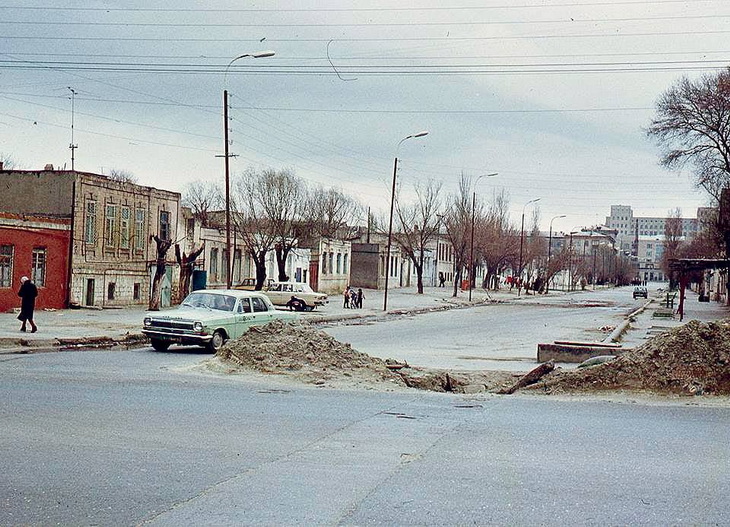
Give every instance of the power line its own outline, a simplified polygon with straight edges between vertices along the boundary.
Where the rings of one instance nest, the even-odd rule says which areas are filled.
[[[42,26],[113,27],[174,28],[288,28],[350,28],[373,27],[442,27],[508,25],[548,24],[569,24],[573,25],[587,23],[647,22],[687,21],[692,20],[721,19],[730,17],[728,14],[714,14],[710,15],[670,15],[651,17],[591,18],[537,20],[485,21],[473,21],[403,22],[375,22],[359,23],[351,22],[317,23],[306,22],[296,23],[234,23],[228,22],[206,23],[114,22],[36,21],[22,21],[0,20],[0,25],[19,26],[23,25]]]
[[[628,6],[686,4],[687,0],[661,0],[627,1],[615,0],[617,1],[579,2],[573,2],[542,4],[513,4],[486,6],[424,6],[361,8],[316,8],[312,9],[296,8],[269,9],[263,8],[230,8],[226,9],[218,8],[195,9],[187,8],[122,8],[104,7],[96,8],[92,7],[22,6],[0,6],[0,9],[9,10],[44,11],[61,11],[74,12],[78,11],[95,12],[155,12],[178,13],[305,13],[332,12],[380,12],[449,11],[515,9],[536,9],[566,7]],[[706,3],[723,2],[726,0],[702,0]]]
[[[432,37],[342,37],[335,39],[339,42],[448,42],[471,41],[522,40],[555,39],[606,38],[646,37],[651,36],[679,36],[720,35],[730,33],[730,30],[700,30],[696,31],[650,32],[595,34],[532,35],[482,36],[466,37],[454,36]],[[50,35],[40,36],[10,36],[4,35],[2,39],[13,40],[63,41],[76,41],[99,42],[109,41],[118,42],[163,42],[224,43],[259,43],[261,39],[255,38],[248,39],[236,38],[197,38],[161,37],[70,37]],[[328,43],[332,38],[273,38],[267,38],[267,42],[294,43]]]

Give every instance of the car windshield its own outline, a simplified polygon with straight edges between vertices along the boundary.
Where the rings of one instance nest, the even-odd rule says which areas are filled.
[[[235,305],[235,297],[227,295],[214,294],[208,293],[192,293],[183,301],[182,305],[197,308],[205,308],[223,311],[227,311],[232,312]]]

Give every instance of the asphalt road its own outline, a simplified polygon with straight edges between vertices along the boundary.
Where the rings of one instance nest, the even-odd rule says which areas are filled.
[[[351,344],[355,349],[376,357],[404,360],[414,366],[457,369],[462,370],[497,369],[512,371],[525,371],[537,366],[537,344],[558,340],[601,341],[608,333],[600,331],[600,327],[620,325],[626,315],[640,307],[646,300],[632,298],[630,288],[622,288],[584,292],[578,294],[554,297],[528,297],[510,304],[499,304],[420,315],[395,317],[387,323],[341,324],[322,328],[337,339]]]
[[[538,396],[460,396],[410,391],[387,393],[320,389],[246,377],[220,378],[178,371],[208,357],[192,351],[159,353],[147,350],[58,353],[0,357],[0,525],[366,525],[381,524],[432,525],[499,524],[522,525],[727,525],[730,514],[730,407],[696,405],[700,398],[658,403],[561,400]]]

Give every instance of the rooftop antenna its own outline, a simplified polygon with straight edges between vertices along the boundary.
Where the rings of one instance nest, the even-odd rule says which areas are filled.
[[[68,88],[71,92],[72,107],[71,122],[71,142],[69,146],[71,153],[71,170],[75,172],[75,151],[78,147],[74,142],[74,128],[75,106],[75,98],[76,92],[73,88],[69,87]]]

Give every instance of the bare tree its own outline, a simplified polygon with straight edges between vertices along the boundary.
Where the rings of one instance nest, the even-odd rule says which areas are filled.
[[[276,171],[272,169],[267,169],[260,174],[255,182],[256,192],[261,209],[271,228],[272,233],[275,238],[274,247],[276,258],[279,281],[288,281],[289,277],[286,273],[286,262],[289,254],[297,243],[295,227],[301,216],[301,212],[304,205],[304,184],[289,170]]]
[[[362,208],[357,201],[340,190],[333,188],[325,189],[320,186],[309,188],[304,209],[302,226],[304,231],[313,237],[334,238],[341,234],[360,219]],[[345,231],[345,237],[349,234]]]
[[[124,182],[136,184],[138,183],[138,178],[132,173],[126,170],[120,169],[111,169],[107,177],[111,180],[120,182]]]
[[[217,185],[209,181],[196,180],[187,184],[184,188],[181,202],[185,206],[189,206],[195,217],[205,226],[209,226],[211,212],[217,210],[224,208],[224,199],[221,190]]]
[[[232,216],[236,230],[240,236],[246,251],[253,260],[256,270],[256,290],[261,290],[266,279],[266,256],[276,242],[276,234],[267,214],[265,204],[268,199],[266,186],[261,184],[262,178],[253,170],[248,170],[241,176],[234,179],[233,190],[231,197]]]
[[[486,270],[483,287],[495,290],[499,288],[499,276],[512,262],[517,260],[519,248],[519,234],[516,228],[511,224],[509,216],[509,196],[503,188],[500,192],[495,191],[489,204],[486,216],[477,219],[476,223],[477,227],[475,232],[476,246],[480,261],[484,264]]]
[[[693,166],[697,186],[708,192],[715,200],[719,201],[721,190],[730,184],[730,68],[717,73],[706,74],[695,80],[683,77],[660,97],[656,107],[656,115],[647,131],[648,136],[656,140],[662,151],[661,163],[669,168],[679,168],[688,163]]]
[[[453,298],[457,295],[464,269],[468,262],[469,256],[471,212],[471,186],[469,178],[462,174],[459,183],[457,193],[449,197],[446,211],[443,217],[443,222],[446,228],[446,236],[453,249],[454,269]]]
[[[398,223],[394,237],[404,253],[413,263],[417,276],[417,292],[423,295],[423,271],[426,251],[429,244],[438,237],[440,225],[441,200],[440,195],[442,183],[430,180],[424,185],[417,183],[415,187],[416,197],[416,202],[410,205],[402,205],[398,201],[396,207]]]
[[[661,260],[661,266],[665,275],[669,277],[669,285],[671,291],[677,287],[677,281],[676,272],[670,268],[669,261],[671,259],[678,258],[680,253],[680,247],[682,243],[682,216],[680,208],[676,208],[670,211],[665,222],[664,237],[664,250]]]
[[[4,170],[13,170],[18,168],[18,165],[12,156],[0,152],[0,163]]]

